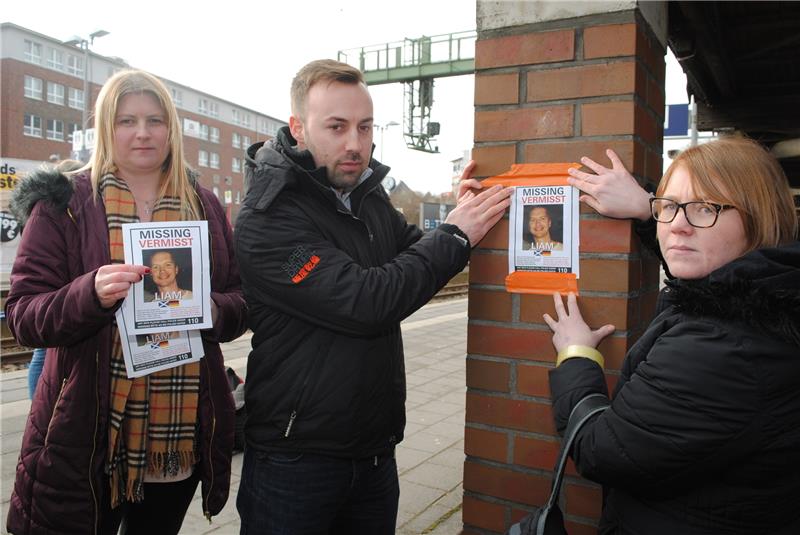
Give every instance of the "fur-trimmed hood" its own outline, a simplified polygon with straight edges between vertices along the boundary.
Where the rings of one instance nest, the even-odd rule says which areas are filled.
[[[35,205],[40,201],[48,202],[58,211],[66,210],[75,189],[75,180],[84,176],[87,180],[91,177],[89,171],[68,177],[56,169],[41,169],[31,173],[18,182],[9,205],[10,210],[21,227],[25,225],[32,212]],[[196,186],[200,175],[194,171],[187,168],[189,179],[192,185]]]
[[[671,301],[681,310],[688,313],[742,322],[779,339],[800,346],[800,241],[782,246],[756,250],[718,269],[703,279],[690,281],[677,279],[666,283],[672,291]]]
[[[18,182],[11,199],[9,207],[21,227],[25,225],[36,203],[40,201],[50,202],[58,210],[65,210],[74,192],[73,180],[54,169],[42,169],[31,173],[26,177]]]

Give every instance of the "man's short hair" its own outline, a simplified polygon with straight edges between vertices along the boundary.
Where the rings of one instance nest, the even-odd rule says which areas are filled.
[[[303,119],[305,110],[305,106],[309,90],[316,84],[322,82],[339,82],[349,84],[365,84],[362,72],[353,66],[338,61],[326,59],[312,61],[301,68],[293,79],[290,91],[292,114]]]

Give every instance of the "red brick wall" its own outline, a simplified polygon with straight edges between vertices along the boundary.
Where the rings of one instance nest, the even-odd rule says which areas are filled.
[[[479,178],[500,173],[514,163],[578,161],[583,154],[606,164],[605,147],[613,148],[639,180],[657,181],[661,174],[664,103],[664,51],[640,16],[631,12],[604,23],[602,15],[573,20],[575,26],[565,29],[562,20],[554,30],[545,24],[480,34],[476,47],[475,116],[475,146],[473,152]],[[548,376],[555,359],[550,332],[541,318],[544,312],[554,313],[551,297],[506,293],[508,221],[503,219],[474,250],[470,268],[469,314],[463,520],[466,533],[499,533],[526,513],[528,507],[542,504],[549,492],[552,468],[559,447],[552,420]],[[658,264],[654,257],[643,252],[630,222],[604,218],[582,204],[580,227],[581,274],[579,302],[586,321],[594,327],[613,322],[618,330],[598,347],[606,357],[608,384],[613,389],[625,353],[651,319],[658,288]],[[600,513],[600,487],[579,477],[570,463],[562,497],[570,533],[593,533]]]

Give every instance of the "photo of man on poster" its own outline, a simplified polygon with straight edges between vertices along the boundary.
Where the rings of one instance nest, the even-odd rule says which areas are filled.
[[[522,226],[523,246],[524,250],[540,251],[544,253],[563,250],[563,218],[561,205],[529,205],[524,207],[524,215],[521,221]]]
[[[150,278],[145,278],[145,302],[165,300],[186,300],[192,298],[191,249],[164,249],[143,251],[144,264],[151,268]]]

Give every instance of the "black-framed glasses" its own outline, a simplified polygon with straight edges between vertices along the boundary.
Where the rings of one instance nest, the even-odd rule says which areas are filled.
[[[666,198],[654,197],[650,199],[651,211],[655,220],[662,223],[669,223],[673,221],[678,213],[679,209],[683,209],[687,222],[692,226],[698,228],[705,228],[712,227],[717,221],[719,215],[723,209],[732,208],[736,208],[732,205],[721,204],[703,201],[693,201],[682,203]]]

